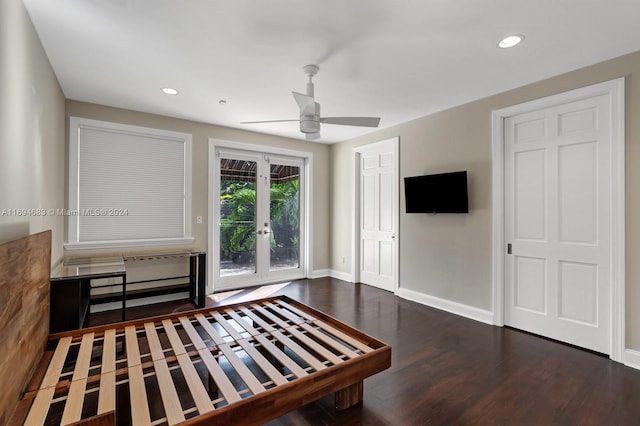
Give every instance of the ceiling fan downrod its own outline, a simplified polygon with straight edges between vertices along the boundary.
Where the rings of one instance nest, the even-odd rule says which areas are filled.
[[[314,85],[312,79],[318,72],[319,71],[319,67],[318,66],[314,64],[310,64],[303,67],[303,71],[308,75],[309,79],[308,83],[307,84],[307,96],[314,97]]]

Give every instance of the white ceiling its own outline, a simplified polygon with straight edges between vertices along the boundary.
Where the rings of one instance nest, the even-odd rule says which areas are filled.
[[[323,116],[379,116],[383,128],[640,49],[640,0],[631,0],[188,0],[24,0],[66,98],[272,134],[303,139],[296,123],[240,125],[244,121],[298,118],[298,109],[290,91],[305,92],[306,77],[301,68],[313,62],[321,67],[314,81]],[[319,142],[332,143],[361,135],[376,129],[323,124]],[[506,50],[495,47],[502,37],[516,33],[527,37],[520,46]],[[169,86],[180,90],[177,96],[164,95],[160,89]]]

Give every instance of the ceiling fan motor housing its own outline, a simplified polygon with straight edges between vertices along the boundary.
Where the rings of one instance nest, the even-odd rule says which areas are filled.
[[[307,134],[310,133],[316,133],[320,131],[320,104],[315,101],[315,114],[304,114],[305,110],[300,116],[300,131]]]
[[[314,133],[319,132],[320,128],[320,123],[317,116],[300,116],[300,131],[304,133]]]

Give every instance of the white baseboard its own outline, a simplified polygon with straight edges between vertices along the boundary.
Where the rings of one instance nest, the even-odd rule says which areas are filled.
[[[330,276],[331,269],[321,269],[319,270],[313,270],[310,275],[309,278],[312,279],[326,277]]]
[[[625,365],[632,368],[639,369],[640,371],[640,351],[633,350],[629,349],[626,349],[624,355],[624,365]]]
[[[396,295],[402,298],[426,305],[438,309],[474,320],[493,325],[493,314],[492,312],[455,302],[407,289],[399,288],[396,293]]]
[[[333,278],[349,282],[353,282],[353,277],[351,273],[348,273],[335,270],[330,270],[330,276]]]

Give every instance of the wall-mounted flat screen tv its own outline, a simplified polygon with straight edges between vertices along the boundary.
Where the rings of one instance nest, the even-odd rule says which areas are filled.
[[[405,191],[406,213],[468,213],[467,171],[456,172],[409,177],[404,177]]]

